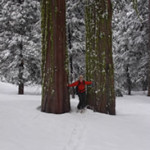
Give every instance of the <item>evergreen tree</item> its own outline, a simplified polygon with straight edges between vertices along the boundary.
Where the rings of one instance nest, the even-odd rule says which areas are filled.
[[[41,8],[42,14],[42,87],[42,110],[43,112],[54,113],[61,114],[59,113],[64,113],[70,111],[69,95],[67,85],[68,76],[67,73],[68,67],[67,63],[66,38],[66,26],[65,22],[66,22],[65,16],[66,12],[65,5],[65,0],[42,0],[42,10]]]
[[[0,12],[1,16],[0,22],[1,26],[0,35],[0,43],[1,47],[0,60],[0,69],[1,67],[0,73],[2,78],[7,81],[16,84],[18,84],[19,88],[17,93],[22,94],[24,93],[24,84],[35,83],[40,83],[40,56],[41,58],[40,51],[40,21],[39,23],[40,17],[40,4],[37,0],[33,0],[32,2],[29,0],[15,0],[11,1],[11,0],[7,1],[5,0],[1,2],[3,7]]]
[[[82,74],[84,75],[85,73],[85,29],[84,10],[84,0],[67,0],[66,6],[67,6],[66,14],[67,32],[67,43],[69,55],[69,61],[70,67],[69,71],[70,77],[70,81],[71,83],[76,80],[77,80],[79,75]],[[74,98],[75,91],[73,87],[71,89],[72,97]]]
[[[122,1],[124,0],[120,1],[122,2],[118,7],[118,5],[114,3],[113,28],[113,51],[114,55],[115,73],[116,89],[120,89],[123,91],[129,91],[127,92],[130,96],[132,90],[142,90],[140,89],[146,90],[147,86],[147,82],[148,50],[147,52],[148,44],[148,29],[147,16],[148,18],[147,0],[139,1],[136,5],[137,8],[135,9],[134,3],[129,0],[127,1]],[[138,9],[138,11],[135,10]]]
[[[84,13],[84,9],[85,5],[84,0],[67,0],[67,15],[66,13],[67,19],[66,17],[67,25],[67,36],[69,56],[70,60],[69,60],[72,65],[72,75],[71,73],[72,79],[73,81],[77,79],[80,73],[81,74],[85,74],[85,26]]]
[[[87,80],[91,80],[96,83],[94,88],[88,88],[87,99],[88,97],[88,104],[93,107],[94,107],[94,110],[100,112],[115,115],[115,101],[114,80],[114,73],[112,55],[112,30],[111,26],[112,16],[112,5],[110,0],[97,0],[93,2],[87,0],[86,15],[86,72]]]

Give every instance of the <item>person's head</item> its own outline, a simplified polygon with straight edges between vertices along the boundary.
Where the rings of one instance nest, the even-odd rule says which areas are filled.
[[[79,78],[80,82],[84,81],[83,80],[83,75],[80,75]]]

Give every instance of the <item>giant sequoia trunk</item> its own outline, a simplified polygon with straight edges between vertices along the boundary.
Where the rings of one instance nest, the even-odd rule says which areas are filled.
[[[148,96],[150,96],[150,0],[149,1],[149,62],[148,75]]]
[[[64,113],[70,111],[69,95],[68,93],[67,82],[68,78],[67,73],[67,68],[68,68],[66,59],[67,55],[66,48],[66,38],[65,17],[65,0],[42,0],[42,53],[42,104],[42,108],[41,108],[43,112],[54,113],[61,114],[59,113]]]
[[[114,79],[114,72],[112,56],[112,30],[111,26],[112,18],[112,7],[111,0],[96,0],[92,2],[89,0],[87,1],[86,16],[86,71],[87,69],[86,74],[87,80],[94,80],[92,81],[96,83],[94,88],[88,88],[87,97],[88,104],[96,111],[99,112],[115,115],[115,100]]]

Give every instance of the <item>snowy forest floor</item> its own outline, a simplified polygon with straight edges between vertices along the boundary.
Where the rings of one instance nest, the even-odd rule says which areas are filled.
[[[150,146],[150,98],[145,95],[141,93],[137,93],[131,96],[125,96],[122,98],[117,98],[117,116],[111,116],[103,114],[93,112],[92,110],[87,110],[84,114],[76,113],[76,106],[78,102],[77,98],[71,101],[71,105],[72,109],[71,113],[68,113],[60,115],[48,114],[40,112],[37,108],[41,102],[40,92],[40,88],[36,87],[27,87],[25,92],[27,93],[23,96],[17,95],[17,87],[13,85],[5,83],[0,82],[0,150],[149,150]]]

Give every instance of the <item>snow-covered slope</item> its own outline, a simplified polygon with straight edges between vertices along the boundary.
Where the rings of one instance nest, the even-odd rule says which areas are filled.
[[[39,93],[38,89],[34,87],[27,87],[26,90],[27,94],[23,96],[17,95],[17,87],[13,85],[0,82],[0,150],[149,150],[150,146],[150,98],[143,95],[124,96],[123,98],[117,98],[117,116],[111,116],[103,114],[93,112],[89,110],[82,114],[76,112],[77,99],[71,101],[72,108],[72,112],[60,115],[41,113],[37,108],[40,104],[40,95],[33,95]]]

